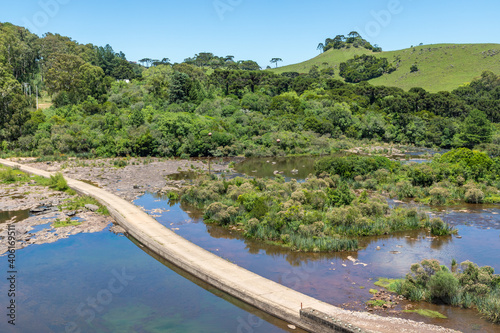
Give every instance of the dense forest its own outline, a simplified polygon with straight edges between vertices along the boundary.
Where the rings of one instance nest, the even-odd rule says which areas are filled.
[[[477,147],[493,156],[499,156],[500,76],[488,71],[470,83],[451,92],[430,93],[418,87],[407,91],[397,88],[371,85],[365,82],[355,84],[345,83],[335,71],[311,70],[307,75],[291,72],[280,74],[260,70],[254,61],[235,61],[232,56],[219,57],[209,53],[200,53],[182,63],[171,64],[167,58],[157,61],[145,58],[145,66],[128,61],[122,52],[115,52],[109,44],[103,47],[80,44],[70,38],[50,33],[40,37],[23,28],[5,23],[0,25],[0,148],[3,154],[33,156],[45,155],[128,156],[261,156],[314,153],[327,153],[359,144],[359,140],[444,148]],[[52,105],[47,108],[37,109],[37,97]]]

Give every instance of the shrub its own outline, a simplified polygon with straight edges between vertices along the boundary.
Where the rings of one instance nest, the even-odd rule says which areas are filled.
[[[56,173],[55,175],[51,175],[50,178],[49,187],[58,191],[65,191],[69,189],[69,187],[62,173]]]
[[[175,201],[179,199],[179,194],[177,192],[169,191],[167,194],[167,198],[170,200]]]
[[[426,187],[431,186],[434,182],[436,178],[435,173],[431,166],[427,164],[420,164],[411,166],[408,172],[408,176],[412,179],[412,184],[415,186],[422,186]]]
[[[404,181],[396,183],[396,195],[400,201],[401,200],[407,198],[414,198],[415,196],[415,189],[412,184],[408,181]]]
[[[337,188],[333,189],[327,189],[328,202],[331,206],[335,207],[344,206],[350,205],[355,198],[355,196],[349,188],[346,183],[342,182]]]
[[[468,203],[476,203],[474,204],[483,203],[484,201],[485,196],[483,192],[483,191],[476,187],[471,187],[466,191],[465,196],[465,201]]]
[[[319,160],[315,163],[315,169],[317,176],[323,172],[326,172],[332,175],[336,174],[343,178],[353,178],[357,176],[362,176],[380,169],[392,170],[398,168],[399,165],[385,157],[377,156],[368,156],[351,155],[347,156],[342,156],[326,157]]]
[[[16,174],[13,169],[9,168],[8,168],[4,170],[0,170],[0,178],[3,182],[8,183],[12,183],[16,181]]]
[[[450,193],[446,188],[438,187],[434,187],[429,192],[431,196],[430,203],[433,205],[442,205],[446,203],[447,199],[450,195]]]
[[[457,292],[459,288],[459,282],[457,278],[450,272],[446,269],[442,269],[431,276],[428,285],[429,290],[431,299],[441,301],[446,304],[450,304],[452,298]]]
[[[480,313],[487,319],[495,323],[500,323],[500,289],[497,289],[487,297],[483,299],[477,300],[477,307]]]
[[[457,232],[454,228],[443,221],[442,219],[438,218],[432,218],[429,222],[430,231],[433,236],[447,236],[453,234]]]

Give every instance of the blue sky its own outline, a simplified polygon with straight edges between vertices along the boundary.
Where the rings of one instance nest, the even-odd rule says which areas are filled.
[[[313,57],[319,53],[316,49],[317,45],[326,38],[356,30],[373,44],[377,44],[385,50],[393,50],[405,48],[422,43],[500,43],[500,27],[498,23],[500,4],[499,0],[456,0],[452,1],[422,0],[314,0],[307,1],[283,0],[193,0],[176,1],[146,0],[140,2],[125,0],[33,0],[9,1],[3,0],[0,21],[25,26],[38,35],[50,32],[68,36],[81,43],[90,43],[101,46],[109,43],[117,51],[123,51],[129,60],[135,61],[146,57],[156,59],[167,57],[177,63],[200,52],[212,52],[218,56],[234,55],[237,60],[255,60],[263,67],[268,66],[271,58],[278,57],[284,60],[280,65],[296,63]]]

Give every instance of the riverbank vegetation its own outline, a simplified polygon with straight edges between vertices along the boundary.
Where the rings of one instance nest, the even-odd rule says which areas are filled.
[[[0,151],[5,156],[29,156],[68,155],[92,157],[101,156],[151,156],[174,157],[221,156],[269,156],[297,154],[327,154],[356,146],[361,142],[381,142],[443,148],[464,147],[478,147],[492,156],[500,155],[499,114],[499,98],[500,80],[498,74],[487,72],[471,82],[451,92],[430,93],[419,87],[406,91],[398,88],[345,83],[335,70],[312,70],[306,74],[291,72],[280,74],[260,70],[251,61],[236,61],[230,56],[221,57],[208,53],[200,53],[182,63],[171,64],[166,57],[163,61],[144,61],[142,65],[129,62],[123,53],[114,51],[111,46],[100,47],[89,44],[84,45],[58,34],[48,34],[41,38],[20,27],[3,22],[0,26],[0,88],[2,92],[0,107]],[[362,40],[353,35],[346,39],[346,43],[352,40],[366,46]],[[47,102],[37,108],[36,93]]]
[[[469,261],[465,261],[460,264],[453,260],[450,268],[441,264],[436,260],[424,260],[420,263],[413,264],[410,271],[404,279],[395,281],[390,285],[390,289],[400,295],[402,295],[412,301],[426,301],[439,304],[445,304],[467,308],[475,307],[485,318],[495,323],[500,323],[500,275],[494,273],[494,268],[487,266],[481,267]]]
[[[77,193],[68,186],[67,182],[62,173],[57,173],[47,178],[35,175],[29,175],[15,168],[5,167],[0,165],[0,183],[21,185],[28,184],[31,186],[44,186],[53,190],[67,193],[71,197],[58,207],[61,210],[75,211],[80,209],[84,209],[86,205],[93,205],[99,208],[95,211],[102,215],[109,215],[109,212],[106,207],[90,196],[77,195]],[[59,221],[60,226],[64,225],[64,221]]]
[[[332,175],[338,175],[349,183],[354,190],[360,189],[375,190],[389,194],[393,198],[414,200],[414,201],[430,205],[444,205],[462,202],[473,203],[500,203],[500,157],[490,158],[486,153],[466,148],[458,148],[441,155],[437,153],[429,162],[404,164],[378,156],[360,156],[356,155],[327,157],[318,160],[315,165],[316,174],[319,175],[325,172]]]
[[[205,212],[204,218],[207,223],[215,223],[241,231],[248,237],[263,240],[303,251],[339,251],[354,250],[358,248],[357,237],[363,236],[388,234],[400,231],[427,228],[433,235],[449,235],[455,231],[439,218],[430,219],[427,214],[414,208],[398,208],[390,209],[385,198],[375,193],[364,191],[354,192],[346,181],[337,175],[331,177],[324,174],[318,177],[312,176],[302,183],[295,181],[285,182],[283,177],[279,176],[274,179],[251,179],[237,178],[230,180],[208,177],[197,180],[194,185],[181,190],[180,200],[200,206]]]

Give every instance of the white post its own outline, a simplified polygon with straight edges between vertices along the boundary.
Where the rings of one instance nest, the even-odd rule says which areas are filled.
[[[36,85],[36,110],[38,110],[38,88]]]

